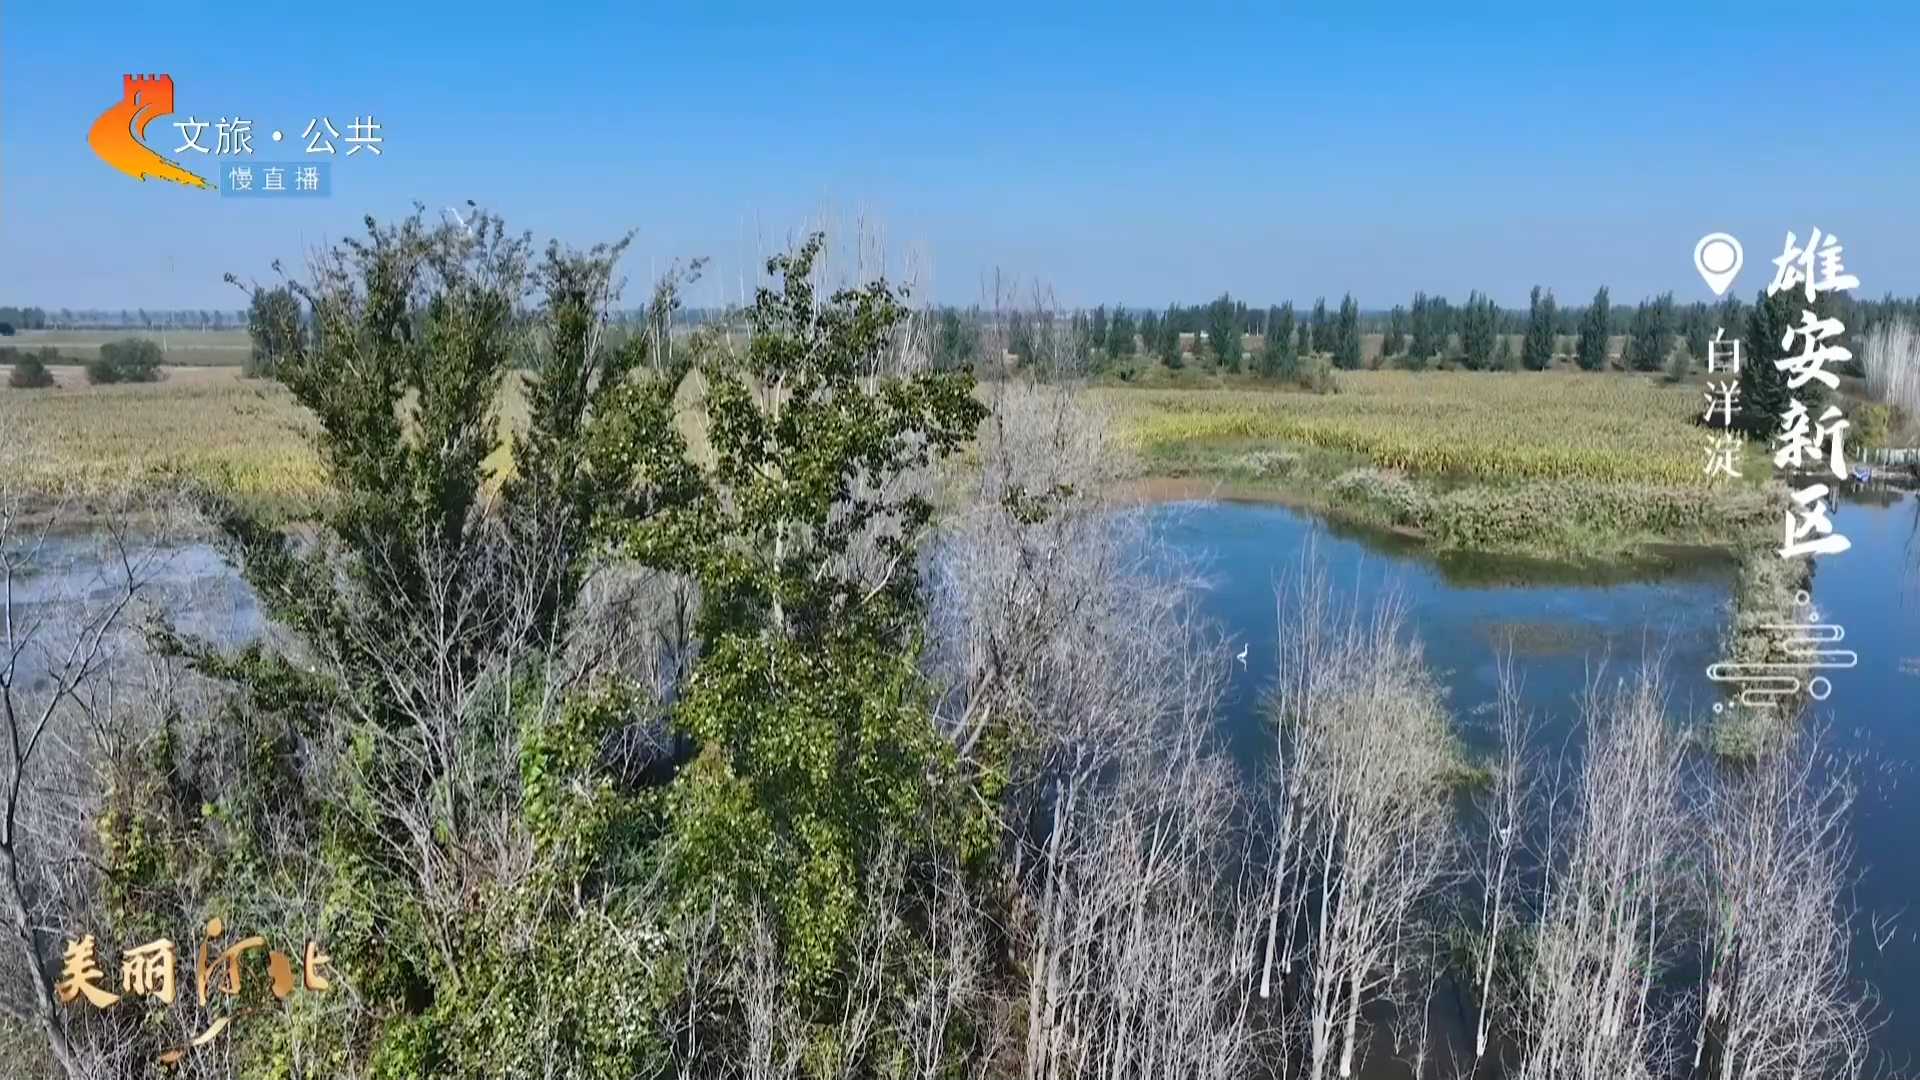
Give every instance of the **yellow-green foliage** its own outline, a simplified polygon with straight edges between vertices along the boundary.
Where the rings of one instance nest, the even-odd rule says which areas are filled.
[[[1356,454],[1378,468],[1488,480],[1597,481],[1703,487],[1705,431],[1691,423],[1699,407],[1697,388],[1615,373],[1525,373],[1356,371],[1340,373],[1340,394],[1323,395],[1243,389],[1187,391],[1101,390],[1118,408],[1127,434],[1143,454],[1205,442],[1267,441]]]

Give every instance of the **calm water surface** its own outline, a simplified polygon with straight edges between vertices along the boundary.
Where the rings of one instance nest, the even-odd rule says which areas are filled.
[[[1400,598],[1468,743],[1486,743],[1487,709],[1498,693],[1496,658],[1508,643],[1542,742],[1564,746],[1576,719],[1579,697],[1592,680],[1619,678],[1646,661],[1662,664],[1675,716],[1703,723],[1719,695],[1704,669],[1716,659],[1730,607],[1735,568],[1723,558],[1691,558],[1628,574],[1485,560],[1435,561],[1381,536],[1335,533],[1312,517],[1272,505],[1212,501],[1167,504],[1150,510],[1160,540],[1199,568],[1206,584],[1204,607],[1248,651],[1244,668],[1235,663],[1226,714],[1229,742],[1243,762],[1264,761],[1271,739],[1260,708],[1276,668],[1275,586],[1291,579],[1310,544],[1344,599],[1366,608],[1391,591]],[[1895,495],[1840,507],[1835,526],[1853,541],[1852,551],[1819,559],[1813,593],[1819,615],[1846,628],[1846,643],[1860,654],[1858,668],[1830,673],[1835,690],[1822,708],[1833,749],[1849,761],[1860,790],[1853,821],[1858,858],[1856,967],[1879,993],[1885,1021],[1875,1043],[1896,1066],[1920,1063],[1920,787],[1912,773],[1920,755],[1920,545],[1914,538],[1920,498]]]

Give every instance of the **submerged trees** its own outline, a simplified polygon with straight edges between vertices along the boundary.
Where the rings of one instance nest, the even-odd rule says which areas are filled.
[[[1008,1004],[1026,1032],[1017,1072],[1026,1077],[1155,1075],[1228,1078],[1252,1065],[1261,1027],[1239,976],[1250,970],[1253,935],[1238,897],[1241,866],[1232,828],[1238,792],[1214,733],[1216,699],[1230,659],[1197,626],[1185,582],[1164,572],[1143,521],[1106,503],[1104,481],[1125,472],[1105,414],[1067,388],[1005,385],[993,389],[992,414],[982,433],[977,489],[949,530],[931,580],[942,727],[969,769],[1004,776],[1000,828],[1013,897],[1009,916],[1019,997]]]
[[[1455,755],[1438,692],[1402,626],[1400,610],[1390,598],[1370,613],[1337,613],[1329,606],[1324,579],[1310,568],[1303,572],[1295,614],[1284,614],[1276,718],[1280,728],[1278,823],[1273,851],[1262,985],[1268,987],[1276,959],[1284,972],[1303,965],[1298,992],[1305,1023],[1307,1076],[1352,1075],[1358,1063],[1363,1012],[1381,1000],[1396,1001],[1415,1017],[1425,1010],[1413,975],[1433,961],[1434,931],[1421,912],[1439,893],[1452,869],[1452,834],[1446,777]]]
[[[1524,1078],[1664,1076],[1674,1054],[1677,1015],[1653,1003],[1657,974],[1673,956],[1685,907],[1677,865],[1688,833],[1681,799],[1682,743],[1667,719],[1662,687],[1651,671],[1608,691],[1590,690],[1581,714],[1586,743],[1582,772],[1564,803],[1548,807],[1551,824],[1531,960],[1525,969],[1514,1028],[1525,1042],[1514,1072]]]
[[[617,1026],[609,1014],[647,1007],[656,991],[638,979],[648,937],[662,919],[655,869],[639,863],[648,808],[621,784],[622,764],[601,747],[634,740],[654,723],[643,693],[608,666],[619,640],[580,640],[575,605],[595,566],[592,532],[599,518],[651,512],[625,433],[673,367],[663,334],[641,333],[615,343],[605,331],[620,245],[573,253],[553,246],[535,267],[526,242],[483,213],[462,229],[426,227],[418,216],[344,244],[316,261],[313,279],[291,286],[309,311],[310,333],[282,325],[279,377],[317,420],[316,444],[332,490],[311,543],[218,500],[209,506],[234,558],[289,641],[230,653],[176,636],[166,647],[204,675],[233,685],[248,707],[198,735],[206,745],[253,739],[275,750],[222,777],[175,773],[186,789],[221,790],[221,813],[205,823],[171,816],[163,799],[127,824],[171,836],[170,871],[190,881],[269,834],[281,841],[252,857],[260,870],[226,886],[229,915],[324,936],[360,1007],[337,1012],[332,1062],[358,1045],[372,1068],[460,1076],[500,1069],[597,1076],[595,1063],[664,1054],[659,1029]],[[526,426],[513,441],[519,468],[503,483],[495,473],[501,391],[523,350],[534,352]],[[610,975],[605,993],[584,998],[553,995],[549,979],[596,954]],[[264,1031],[245,1053],[293,1068]],[[301,904],[279,902],[288,881],[308,881]],[[185,894],[172,901],[191,911],[213,899]],[[674,304],[670,286],[655,301],[659,318]]]
[[[1862,1002],[1853,989],[1847,960],[1852,930],[1845,907],[1850,875],[1845,825],[1854,794],[1837,764],[1817,754],[1817,732],[1800,734],[1795,743],[1753,767],[1719,775],[1708,793],[1701,889],[1706,921],[1701,941],[1702,995],[1692,1059],[1694,1069],[1721,1079],[1859,1075],[1866,1063],[1868,1022]]]

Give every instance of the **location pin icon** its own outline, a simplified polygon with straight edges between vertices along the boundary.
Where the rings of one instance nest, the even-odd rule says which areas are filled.
[[[1710,289],[1718,296],[1724,295],[1743,265],[1743,250],[1738,240],[1728,233],[1716,232],[1702,237],[1696,245],[1694,256],[1695,265]]]

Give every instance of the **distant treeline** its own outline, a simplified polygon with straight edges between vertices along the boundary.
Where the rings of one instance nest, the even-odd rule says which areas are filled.
[[[1153,309],[1116,305],[1069,311],[986,310],[980,307],[937,307],[930,310],[932,351],[939,366],[961,366],[977,358],[980,343],[989,336],[1005,340],[1008,353],[1026,359],[1045,351],[1038,343],[1065,332],[1069,350],[1089,367],[1122,366],[1136,357],[1153,357],[1176,369],[1195,356],[1229,369],[1289,375],[1307,358],[1327,358],[1336,369],[1363,367],[1362,337],[1378,335],[1379,349],[1366,359],[1405,367],[1456,366],[1472,369],[1544,368],[1562,356],[1592,370],[1608,365],[1611,338],[1627,338],[1623,351],[1612,359],[1637,370],[1659,370],[1679,353],[1701,362],[1717,330],[1735,339],[1747,334],[1755,305],[1732,295],[1715,304],[1678,304],[1669,291],[1631,305],[1614,302],[1605,286],[1585,305],[1561,306],[1549,289],[1534,287],[1526,309],[1503,308],[1477,290],[1460,302],[1422,292],[1386,310],[1363,311],[1350,293],[1333,306],[1323,297],[1298,310],[1292,302],[1262,307],[1225,294],[1209,303]],[[1852,337],[1892,319],[1920,320],[1920,298],[1859,299],[1837,293],[1821,299],[1822,314],[1840,318]]]
[[[0,324],[13,330],[84,329],[239,329],[245,327],[247,318],[245,310],[186,309],[174,310],[122,309],[79,309],[63,308],[51,311],[38,307],[0,307]]]
[[[1436,321],[1434,327],[1456,335],[1474,304],[1491,306],[1496,334],[1522,334],[1529,327],[1532,307],[1509,308],[1496,305],[1484,294],[1474,291],[1464,303],[1440,295],[1416,292],[1408,303],[1384,308],[1360,308],[1350,294],[1331,308],[1326,298],[1317,299],[1311,307],[1290,302],[1265,307],[1223,294],[1220,299],[1196,305],[1168,304],[1164,309],[1112,304],[1077,311],[1089,320],[1124,315],[1138,323],[1171,317],[1186,330],[1201,329],[1222,310],[1228,311],[1242,334],[1264,334],[1276,314],[1288,309],[1318,326],[1339,317],[1341,306],[1352,302],[1357,330],[1363,334],[1411,333],[1413,314],[1426,309]],[[1849,332],[1864,331],[1879,320],[1895,316],[1920,317],[1920,297],[1897,297],[1890,293],[1877,300],[1858,299],[1846,294],[1834,294],[1834,313],[1846,323]],[[1638,308],[1664,301],[1677,316],[1728,308],[1738,298],[1730,298],[1717,304],[1678,304],[1669,291],[1631,306],[1610,298],[1610,289],[1601,289],[1608,297],[1595,296],[1607,316],[1606,331],[1614,336],[1630,333]],[[1594,304],[1560,305],[1549,288],[1536,287],[1543,298],[1555,300],[1551,325],[1555,334],[1570,336],[1579,333],[1582,320]],[[993,313],[978,307],[951,306],[962,316],[987,320]],[[686,322],[719,320],[718,312],[688,309]],[[948,306],[935,306],[937,311],[949,310]]]
[[[1162,309],[1115,304],[1059,314],[1065,317],[1080,316],[1090,333],[1120,319],[1139,328],[1170,322],[1184,332],[1201,332],[1224,309],[1243,334],[1263,335],[1285,310],[1315,326],[1339,317],[1339,308],[1330,310],[1324,297],[1297,309],[1292,302],[1262,306],[1225,295],[1219,300],[1194,305],[1170,304]],[[0,306],[0,322],[16,330],[84,329],[245,329],[249,323],[246,309],[88,309]],[[1442,296],[1416,292],[1409,303],[1383,308],[1353,308],[1354,326],[1360,334],[1411,335],[1418,315],[1424,312],[1433,320],[1432,333],[1461,334],[1475,303],[1492,304],[1476,291],[1462,304]],[[1920,297],[1901,298],[1888,294],[1878,300],[1858,300],[1842,294],[1833,302],[1850,331],[1863,333],[1875,323],[1896,314],[1920,319]],[[740,313],[733,309],[685,307],[675,313],[676,324],[692,328],[738,321]],[[1530,309],[1492,306],[1495,334],[1524,334],[1531,316]],[[1553,307],[1553,333],[1564,336],[1577,335],[1592,304]],[[1629,334],[1638,308],[1612,302],[1605,305],[1607,334]],[[1645,306],[1665,299],[1679,318],[1727,305],[1673,305],[1671,293],[1642,302]],[[950,311],[968,320],[988,320],[993,314],[979,307],[935,306],[936,313]],[[615,323],[641,320],[645,315],[639,310],[611,314]]]

